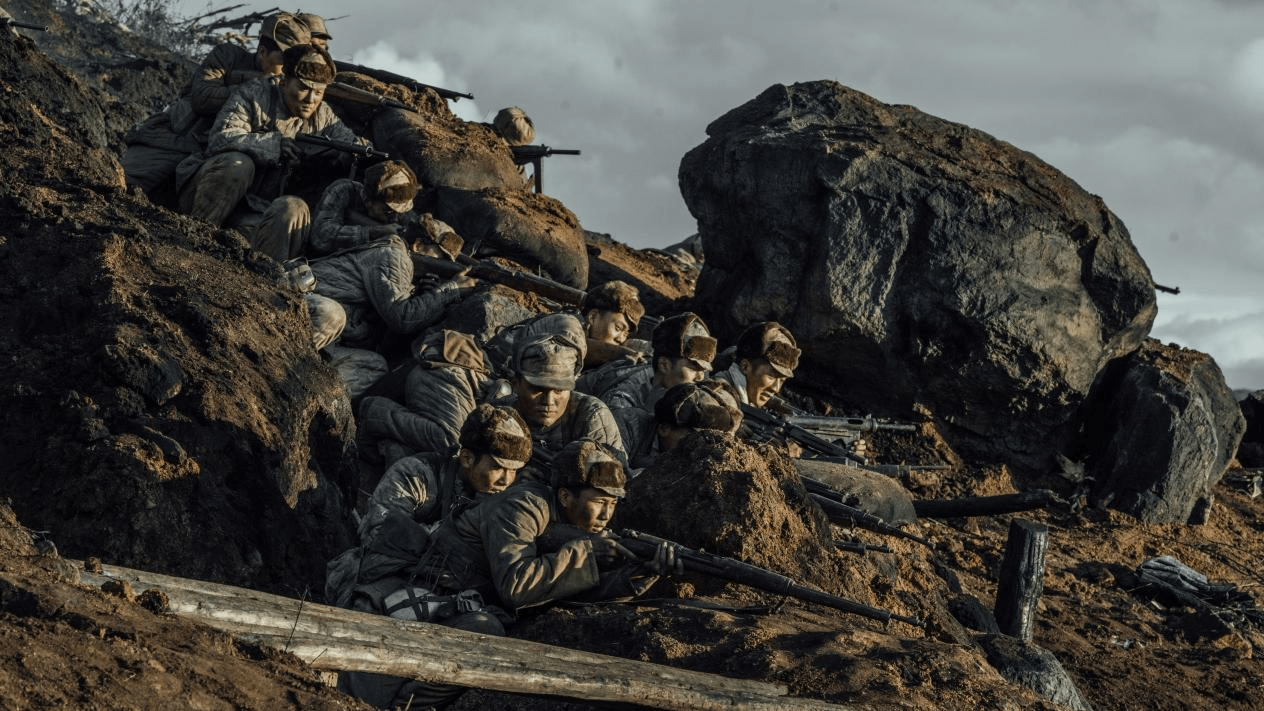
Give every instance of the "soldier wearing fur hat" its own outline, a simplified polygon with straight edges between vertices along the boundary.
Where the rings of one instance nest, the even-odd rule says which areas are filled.
[[[728,369],[716,374],[717,378],[725,380],[734,386],[740,395],[742,403],[762,408],[780,392],[786,381],[793,377],[801,353],[793,336],[788,329],[776,322],[768,321],[751,325],[739,336],[733,355],[733,362]]]
[[[513,408],[481,404],[470,412],[461,428],[457,453],[420,453],[400,459],[386,471],[368,502],[367,511],[358,528],[362,544],[369,545],[383,523],[390,514],[405,514],[417,523],[432,524],[454,511],[506,490],[515,482],[518,470],[530,459],[532,446],[527,425]]]
[[[283,52],[291,47],[306,44],[311,40],[308,28],[290,13],[279,13],[266,18],[261,25],[256,49],[252,52],[235,42],[225,42],[212,49],[182,91],[179,99],[166,109],[149,117],[129,131],[123,138],[127,146],[121,160],[129,187],[139,187],[157,202],[163,190],[174,190],[177,165],[188,156],[205,150],[211,128],[218,113],[233,93],[241,84],[260,78],[280,75],[283,68]]]
[[[700,317],[690,311],[665,319],[656,326],[651,337],[653,352],[651,361],[628,369],[616,385],[601,396],[611,408],[632,461],[635,470],[647,465],[654,439],[654,405],[668,389],[681,384],[700,381],[710,372],[717,344]]]
[[[345,126],[323,101],[325,89],[336,77],[336,67],[327,52],[306,44],[288,48],[283,54],[283,76],[280,82],[252,82],[242,85],[218,113],[205,153],[187,157],[177,168],[181,210],[215,225],[226,225],[241,228],[255,248],[281,262],[302,254],[312,221],[308,206],[300,197],[284,193],[287,170],[305,160],[319,160],[324,165],[350,160],[344,154],[322,149],[308,153],[294,138],[300,134],[315,134],[341,143],[366,143]]]
[[[620,280],[612,280],[591,288],[586,294],[583,305],[583,313],[588,344],[588,348],[584,361],[584,368],[588,370],[622,357],[638,358],[642,352],[627,345],[631,334],[635,332],[645,311],[636,288]]]

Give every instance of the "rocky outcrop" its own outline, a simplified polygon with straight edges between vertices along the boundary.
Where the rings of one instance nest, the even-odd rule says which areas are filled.
[[[1105,370],[1097,393],[1092,396],[1085,428],[1090,473],[1094,478],[1093,495],[1097,503],[1109,505],[1148,522],[1203,522],[1190,517],[1204,516],[1212,497],[1212,487],[1219,481],[1238,448],[1247,424],[1219,368],[1209,355],[1148,339],[1140,350]]]
[[[685,201],[698,222],[706,256],[695,304],[722,337],[731,341],[743,324],[766,319],[780,320],[794,332],[804,353],[796,385],[824,392],[858,410],[905,416],[915,404],[931,412],[947,438],[965,456],[1004,461],[1030,471],[1050,468],[1053,453],[1069,446],[1077,426],[1077,411],[1103,366],[1137,350],[1156,314],[1152,279],[1123,226],[1100,199],[1034,156],[979,131],[902,106],[887,105],[832,81],[774,86],[710,124],[706,141],[685,155],[678,172]]]

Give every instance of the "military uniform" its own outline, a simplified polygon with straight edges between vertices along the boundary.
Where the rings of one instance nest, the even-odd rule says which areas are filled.
[[[214,224],[243,228],[253,247],[281,262],[298,256],[303,250],[311,225],[311,211],[302,199],[292,195],[277,195],[282,180],[271,172],[280,170],[283,139],[291,139],[300,134],[314,134],[345,143],[363,143],[323,101],[308,120],[292,115],[285,104],[280,83],[271,80],[244,83],[227,102],[216,118],[205,153],[195,154],[182,161],[177,168],[181,211]]]
[[[532,428],[531,434],[534,446],[540,451],[541,456],[533,458],[519,475],[522,479],[549,482],[552,476],[549,465],[545,461],[549,455],[554,454],[572,442],[587,438],[609,446],[626,462],[626,453],[619,427],[608,407],[597,398],[581,393],[572,391],[565,411],[557,421],[545,428]],[[494,404],[513,406],[517,403],[517,396],[512,395],[498,400]]]
[[[484,354],[471,336],[445,330],[428,334],[417,358],[419,362],[408,373],[404,389],[404,405],[382,396],[367,396],[360,404],[357,420],[358,430],[357,438],[362,448],[380,454],[388,466],[406,454],[422,452],[450,452],[456,447],[461,424],[484,397],[492,382]]]
[[[120,160],[129,186],[137,186],[152,196],[165,184],[175,184],[177,165],[188,156],[206,149],[210,131],[217,115],[234,91],[242,84],[264,76],[260,68],[258,55],[233,42],[225,42],[213,48],[175,102],[162,111],[152,115],[128,131],[123,138],[127,146]],[[261,31],[261,36],[271,38],[281,50],[310,41],[307,29],[285,12],[268,19]]]

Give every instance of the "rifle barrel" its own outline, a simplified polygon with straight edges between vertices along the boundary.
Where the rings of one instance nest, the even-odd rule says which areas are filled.
[[[912,424],[883,423],[868,417],[836,417],[805,415],[791,415],[784,417],[788,423],[802,427],[809,430],[819,430],[832,433],[837,432],[847,433],[876,431],[880,430],[914,432],[918,430],[917,426]]]
[[[20,21],[10,18],[0,18],[0,26],[17,27],[44,32],[48,32],[49,28],[45,25],[41,25]]]
[[[915,617],[903,616],[798,584],[786,576],[738,560],[694,550],[677,545],[677,556],[687,570],[736,582],[772,593],[786,595],[883,622],[893,619],[922,628],[925,623]],[[640,557],[647,558],[653,555],[656,547],[665,540],[638,531],[624,530],[619,542]]]

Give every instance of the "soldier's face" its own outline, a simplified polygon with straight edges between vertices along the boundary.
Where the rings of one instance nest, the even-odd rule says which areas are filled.
[[[557,422],[565,412],[571,396],[571,390],[558,390],[533,386],[523,378],[516,378],[514,388],[518,397],[515,407],[526,422],[533,429],[546,428]]]
[[[462,474],[470,488],[479,493],[497,494],[503,491],[514,483],[518,471],[517,467],[505,467],[498,463],[493,456],[486,454],[475,455],[468,450],[462,449],[458,457],[462,468]]]
[[[664,357],[656,359],[656,373],[658,382],[665,390],[677,385],[682,384],[698,382],[704,379],[707,371],[697,367],[693,361],[685,357],[671,358]]]
[[[312,117],[322,102],[325,91],[324,87],[316,88],[309,87],[297,78],[290,77],[286,79],[282,86],[282,96],[288,111],[292,115],[306,120]]]
[[[260,47],[256,52],[258,66],[261,72],[266,75],[280,75],[283,70],[283,65],[284,53],[280,50],[270,51],[266,48]]]
[[[746,378],[746,386],[747,396],[751,404],[756,407],[762,407],[774,396],[780,392],[787,378],[774,370],[770,364],[763,360],[754,362],[743,358],[739,363],[739,369]]]
[[[562,488],[558,490],[558,498],[564,516],[569,523],[589,533],[601,533],[609,524],[613,517],[619,499],[598,489],[589,487],[576,494],[568,489]]]
[[[619,345],[625,343],[629,337],[630,331],[630,324],[624,313],[592,309],[587,312],[587,336],[594,340]]]

